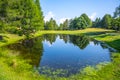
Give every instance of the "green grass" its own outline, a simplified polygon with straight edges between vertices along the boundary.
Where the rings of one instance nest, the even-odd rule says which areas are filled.
[[[38,72],[34,71],[31,65],[30,65],[24,60],[20,58],[19,57],[17,53],[15,54],[12,53],[12,51],[5,48],[0,48],[0,80],[45,80],[48,78],[42,75],[38,75]]]
[[[85,68],[79,73],[66,78],[67,77],[59,77],[53,76],[55,77],[50,77],[43,75],[39,75],[37,71],[33,70],[33,67],[29,64],[25,60],[20,58],[19,53],[13,53],[12,50],[8,50],[8,49],[1,47],[3,46],[11,44],[16,42],[22,39],[26,39],[25,38],[24,36],[19,36],[12,34],[0,34],[1,35],[5,36],[4,39],[5,40],[0,41],[0,75],[0,80],[120,80],[120,53],[114,53],[112,56],[112,63],[103,64],[99,64],[94,68],[89,66]],[[106,42],[106,43],[119,51],[120,51],[120,34],[118,33],[111,33],[115,31],[111,30],[99,29],[93,28],[89,28],[84,30],[70,31],[41,31],[37,32],[34,36],[35,37],[45,34],[72,34],[74,35],[85,34],[98,40]]]
[[[112,47],[118,50],[119,52],[120,50],[120,33],[115,33],[117,34],[113,33],[115,34],[111,33],[107,33],[109,34],[104,34],[93,37],[98,40],[102,41],[106,43]]]
[[[84,30],[67,31],[39,31],[35,33],[33,37],[42,36],[40,35],[47,34],[74,34],[72,35],[82,34],[91,35],[98,34],[107,33],[105,32],[110,33],[115,31],[113,30],[109,30],[98,28],[88,28]],[[20,40],[25,39],[25,36],[20,36],[13,34],[6,34],[8,33],[4,34],[1,33],[0,35],[4,36],[4,40],[0,41],[0,47],[3,46],[18,42]]]
[[[74,35],[79,34],[91,34],[91,35],[99,33],[104,33],[108,32],[106,33],[113,32],[115,31],[113,30],[109,30],[98,28],[86,28],[88,29],[81,30],[67,31],[51,31],[53,30],[49,31],[39,31],[34,35],[37,36],[44,34],[76,34]]]
[[[13,34],[0,34],[1,35],[2,35],[4,40],[1,40],[0,43],[0,47],[3,46],[7,45],[18,42],[20,40],[26,38],[24,36],[20,36]]]

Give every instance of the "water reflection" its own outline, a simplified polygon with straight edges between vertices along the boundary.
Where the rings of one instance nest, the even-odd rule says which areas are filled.
[[[81,37],[72,35],[70,37],[70,42],[77,46],[81,49],[82,49],[86,48],[89,43],[89,38],[86,36],[79,36]]]
[[[108,48],[108,46],[106,46],[95,40],[92,40],[86,36],[80,35],[82,36],[68,35],[63,35],[45,34],[47,35],[43,35],[43,36],[28,40],[25,40],[20,42],[16,44],[9,45],[8,48],[10,48],[10,49],[20,53],[19,55],[26,60],[32,65],[38,67],[39,67],[39,72],[43,74],[48,74],[50,73],[46,72],[48,68],[52,70],[48,72],[50,72],[55,71],[59,69],[61,71],[57,71],[63,74],[64,76],[68,76],[68,75],[77,73],[79,70],[89,65],[93,66],[101,62],[107,62],[111,61],[110,55],[110,51]],[[64,72],[65,74],[62,73]]]
[[[20,57],[26,60],[31,64],[35,66],[39,66],[39,61],[41,60],[43,49],[42,39],[43,38],[39,37],[37,38],[36,38],[28,40],[21,41],[18,43],[7,46],[9,49],[14,50],[15,54],[16,53],[18,52]]]

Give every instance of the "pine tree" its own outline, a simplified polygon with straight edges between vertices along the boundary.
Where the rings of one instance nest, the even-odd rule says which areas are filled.
[[[8,26],[4,29],[7,31],[11,33],[18,33],[20,35],[24,35],[28,36],[33,33],[39,30],[45,29],[44,28],[44,26],[43,13],[42,13],[40,5],[39,0],[33,1],[35,0],[2,0],[2,2],[0,2],[0,25],[1,27],[1,23],[4,22],[5,26],[6,25]]]
[[[68,30],[69,28],[69,21],[70,20],[66,19],[63,24],[63,30]]]
[[[52,17],[50,20],[46,22],[44,28],[45,26],[45,30],[57,30],[58,26],[56,22]]]

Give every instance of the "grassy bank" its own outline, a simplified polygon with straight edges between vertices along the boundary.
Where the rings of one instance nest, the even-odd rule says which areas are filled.
[[[53,30],[49,31],[38,31],[35,35],[35,36],[39,36],[41,34],[76,34],[74,35],[79,34],[84,34],[91,35],[96,34],[109,33],[114,32],[114,30],[109,30],[98,28],[86,28],[88,29],[81,30],[67,31],[51,31]]]
[[[90,28],[83,30],[69,31],[39,31],[35,33],[33,37],[35,37],[45,34],[93,34],[102,33],[109,32],[113,32],[113,30],[109,30],[97,28],[98,29],[94,28]],[[11,44],[16,42],[22,39],[25,39],[25,36],[19,36],[14,34],[10,34],[4,33],[6,34],[1,33],[0,35],[2,35],[4,39],[5,40],[1,40],[0,42],[0,46],[3,46]]]
[[[24,36],[20,36],[13,34],[0,34],[1,35],[3,36],[3,40],[0,40],[0,47],[3,46],[8,45],[14,43],[15,43],[20,40],[26,38]]]
[[[120,51],[120,33],[107,33],[109,34],[104,34],[93,37],[98,40],[102,41],[106,43],[112,47]]]
[[[113,57],[113,61],[112,63],[104,64],[100,64],[95,67],[97,68],[90,67],[86,67],[81,73],[65,78],[67,77],[58,77],[54,76],[53,78],[44,76],[45,75],[39,75],[37,71],[33,70],[33,67],[27,63],[23,58],[22,60],[19,56],[19,53],[13,53],[12,50],[9,50],[2,47],[3,46],[14,43],[22,39],[26,39],[25,38],[24,36],[19,36],[11,34],[0,34],[6,37],[3,38],[5,39],[0,42],[1,49],[0,47],[0,80],[108,80],[120,80],[120,68],[119,70],[120,64],[120,56],[119,52],[117,55],[116,53],[112,55]],[[75,34],[73,35],[85,34],[94,38],[98,40],[106,42],[108,44],[119,51],[120,49],[120,34],[118,33],[111,33],[113,32],[112,30],[98,29],[93,28],[89,28],[89,29],[73,31],[41,31],[37,32],[34,36],[35,37],[45,34]]]
[[[109,33],[114,32],[114,30],[109,30],[97,28],[88,28],[84,30],[67,31],[51,31],[53,30],[49,31],[39,31],[35,33],[33,37],[35,37],[45,34],[74,34],[72,35],[77,34],[75,35],[79,34],[83,34],[92,35],[106,33],[106,32]],[[0,41],[0,46],[3,46],[11,44],[23,39],[25,39],[25,36],[20,36],[13,34],[9,34],[5,33],[7,34],[0,34],[0,35],[4,36],[2,37],[5,39]]]

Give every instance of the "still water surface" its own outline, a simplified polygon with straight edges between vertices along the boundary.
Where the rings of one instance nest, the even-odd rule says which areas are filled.
[[[111,60],[111,53],[109,49],[104,45],[97,41],[91,39],[86,36],[82,36],[68,35],[57,35],[49,34],[51,35],[46,34],[46,35],[32,39],[23,41],[19,43],[7,46],[11,49],[15,51],[19,51],[21,57],[29,61],[30,64],[36,67],[40,73],[45,74],[50,74],[55,71],[58,71],[58,73],[67,76],[71,74],[75,74],[80,71],[79,70],[84,68],[85,67],[89,65],[92,66],[94,66],[102,62],[110,62]]]

